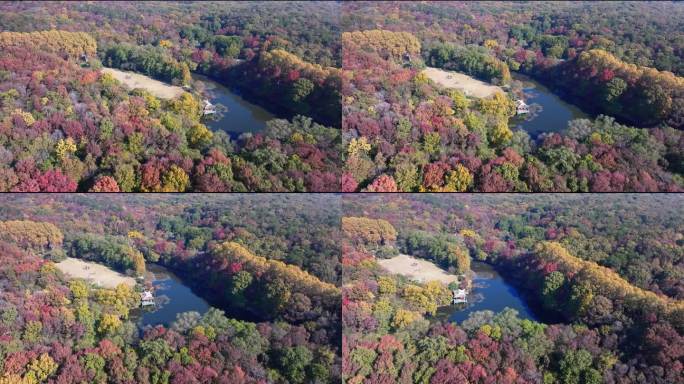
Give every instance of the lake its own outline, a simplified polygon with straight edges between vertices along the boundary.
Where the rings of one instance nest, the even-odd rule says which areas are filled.
[[[157,303],[154,308],[135,309],[131,314],[131,319],[140,326],[148,326],[163,325],[168,327],[172,322],[176,320],[176,315],[183,312],[194,311],[204,314],[210,307],[209,303],[184,284],[182,280],[170,270],[160,265],[150,263],[146,265],[148,273],[153,276],[152,281],[154,288],[154,293]]]
[[[205,119],[204,124],[212,130],[221,130],[225,131],[235,138],[241,134],[248,132],[253,133],[261,131],[266,128],[266,122],[277,117],[265,109],[249,102],[244,99],[236,92],[206,76],[198,74],[192,74],[193,79],[204,89],[210,102],[215,105],[223,106],[226,110],[219,113],[216,119],[209,118]]]
[[[458,304],[440,308],[438,312],[438,317],[448,317],[449,320],[459,323],[467,319],[472,312],[487,310],[497,313],[508,307],[516,310],[520,318],[525,319],[538,320],[519,292],[512,285],[508,284],[496,270],[491,265],[474,260],[471,264],[471,269],[474,273],[473,280],[473,286],[467,297],[468,304]]]
[[[522,82],[522,91],[526,102],[530,107],[531,112],[528,116],[522,115],[511,118],[510,127],[522,129],[529,133],[533,139],[537,138],[540,134],[547,132],[562,132],[566,130],[569,121],[578,118],[589,118],[590,116],[585,113],[576,106],[566,102],[543,85],[527,76],[517,73],[512,74],[513,79]]]

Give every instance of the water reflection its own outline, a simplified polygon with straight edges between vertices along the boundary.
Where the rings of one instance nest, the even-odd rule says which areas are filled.
[[[277,117],[260,106],[250,103],[241,97],[236,91],[232,91],[227,87],[205,76],[193,73],[192,77],[196,81],[195,88],[204,90],[210,102],[218,107],[218,115],[214,118],[208,117],[204,123],[212,130],[223,130],[235,137],[242,133],[248,132],[255,133],[264,130],[268,121]]]
[[[471,267],[474,273],[473,284],[472,288],[467,298],[469,303],[448,306],[440,308],[438,316],[443,317],[447,316],[449,320],[459,323],[467,319],[471,312],[489,310],[496,312],[500,312],[507,307],[517,310],[520,318],[536,320],[536,316],[515,288],[506,282],[498,273],[494,268],[487,264],[473,260]]]
[[[526,115],[521,115],[514,117],[511,121],[510,126],[515,128],[522,129],[529,133],[532,138],[537,138],[540,134],[548,132],[563,132],[567,127],[570,120],[581,118],[586,118],[590,117],[576,106],[567,102],[563,101],[560,97],[538,82],[524,75],[514,73],[513,76],[514,81],[521,82],[523,97],[530,108],[530,113]]]
[[[179,277],[169,270],[159,265],[153,264],[148,264],[147,267],[148,272],[152,278],[152,283],[154,288],[155,304],[153,307],[147,307],[143,309],[138,309],[133,312],[131,318],[141,326],[148,326],[163,325],[168,327],[175,320],[178,313],[190,311],[195,311],[201,314],[205,313],[209,308],[209,304],[201,297],[197,295],[187,286],[182,281]]]

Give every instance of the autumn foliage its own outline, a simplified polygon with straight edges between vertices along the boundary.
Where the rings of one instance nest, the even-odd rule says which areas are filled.
[[[61,230],[51,223],[47,222],[39,222],[24,220],[15,220],[11,221],[0,221],[0,239],[21,245],[29,248],[42,249],[58,248],[62,246],[64,238]]]
[[[390,244],[397,240],[397,233],[393,226],[387,221],[383,219],[374,219],[363,217],[342,217],[342,230],[349,239],[358,240],[366,243],[379,244]]]
[[[335,298],[339,295],[339,291],[334,285],[324,282],[295,266],[287,264],[277,260],[271,260],[255,255],[243,246],[234,242],[226,242],[214,248],[212,264],[218,265],[240,265],[240,269],[248,272],[258,278],[266,278],[273,280],[281,281],[286,284],[288,292],[283,292],[285,302],[278,303],[277,308],[286,308],[288,300],[292,294],[301,293],[313,299],[315,303],[322,305],[329,305],[335,302]],[[224,268],[218,268],[215,272],[220,272]]]
[[[409,33],[375,29],[371,30],[347,32],[342,32],[342,44],[348,49],[357,49],[370,50],[376,52],[385,59],[392,58],[401,59],[406,55],[419,55],[421,48],[420,42],[416,37]]]
[[[93,3],[83,8],[73,3],[46,3],[41,7],[4,3],[0,46],[0,190],[19,192],[66,192],[85,191],[120,192],[249,191],[339,191],[341,152],[339,145],[340,105],[339,44],[334,23],[328,19],[334,5],[235,4],[190,4],[182,10],[172,5]],[[241,96],[288,120],[272,119],[264,131],[240,137],[221,131],[212,132],[201,120],[201,86],[175,100],[161,100],[141,89],[131,91],[100,70],[103,65],[137,72],[178,85],[191,85],[193,72],[208,75],[213,80],[238,90]],[[44,31],[46,24],[59,30]]]
[[[8,49],[12,47],[20,47],[37,49],[43,52],[55,53],[62,56],[80,59],[83,55],[94,56],[98,47],[95,39],[87,33],[83,32],[73,32],[58,30],[50,30],[48,31],[42,31],[25,33],[23,32],[0,32],[0,48],[4,49]]]
[[[253,194],[216,194],[197,199],[191,196],[158,195],[155,202],[129,194],[108,195],[88,194],[25,195],[8,194],[0,196],[0,343],[0,383],[154,383],[268,383],[338,383],[340,372],[340,292],[336,287],[338,258],[333,228],[339,227],[339,213],[329,196],[326,204],[316,205],[312,195],[275,195],[269,200]],[[167,325],[140,326],[140,292],[146,283],[140,281],[134,288],[123,285],[107,290],[88,280],[71,280],[54,265],[52,255],[42,251],[43,247],[117,268],[135,268],[136,260],[172,266],[197,295],[212,298],[212,305],[225,309],[209,308],[205,313],[183,312]],[[265,257],[256,256],[254,250],[264,253]],[[23,216],[34,220],[16,220]],[[203,214],[193,214],[198,208]]]
[[[682,334],[684,322],[681,297],[672,280],[662,277],[681,274],[681,266],[672,265],[682,224],[677,195],[626,196],[482,195],[459,196],[387,195],[345,195],[345,212],[389,221],[399,233],[398,245],[420,257],[440,255],[437,238],[453,238],[467,248],[468,256],[492,264],[513,288],[520,290],[539,320],[521,319],[514,310],[472,312],[466,320],[457,323],[440,317],[438,307],[449,305],[449,291],[444,299],[436,282],[421,283],[388,273],[376,261],[376,257],[352,237],[347,238],[343,250],[344,278],[342,308],[343,331],[343,379],[353,383],[418,382],[433,383],[488,382],[529,383],[548,382],[571,383],[681,383]],[[658,285],[671,287],[666,295]],[[445,307],[447,314],[459,308]],[[567,251],[570,246],[579,256]]]
[[[631,308],[662,315],[676,320],[681,320],[681,316],[684,315],[684,300],[675,300],[632,285],[609,268],[598,265],[591,261],[583,260],[572,255],[560,244],[556,242],[542,242],[535,247],[535,256],[543,263],[553,263],[559,271],[569,277],[577,275],[580,280],[592,286],[591,290],[613,300],[627,303]]]
[[[684,78],[667,71],[659,71],[653,68],[626,63],[620,60],[608,52],[600,49],[593,49],[581,53],[576,58],[561,65],[553,73],[554,81],[576,97],[585,99],[584,104],[594,103],[594,107],[602,112],[617,115],[639,126],[649,126],[665,123],[675,128],[684,128]]]
[[[560,192],[677,191],[682,189],[681,145],[682,101],[681,81],[666,68],[682,68],[673,47],[682,45],[674,37],[680,8],[664,3],[650,9],[639,5],[626,9],[614,3],[595,5],[606,17],[585,3],[542,4],[543,16],[530,4],[507,5],[503,3],[389,3],[345,2],[343,45],[342,129],[345,147],[343,191],[394,190],[390,178],[398,191],[413,192],[479,191],[484,192]],[[538,138],[514,127],[515,100],[520,90],[510,74],[516,72],[528,75],[554,89],[559,88],[559,95],[598,115],[589,119],[575,119],[560,127],[549,127]],[[435,84],[422,72],[426,65],[457,71],[494,83],[512,85],[507,91],[482,100]],[[672,33],[668,36],[644,34],[644,19]],[[645,38],[638,43],[624,37],[632,34]],[[635,22],[626,26],[622,17]]]

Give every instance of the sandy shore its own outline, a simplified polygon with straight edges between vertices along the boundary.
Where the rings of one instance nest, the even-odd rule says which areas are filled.
[[[497,92],[503,92],[503,89],[499,87],[476,79],[461,73],[443,70],[437,68],[427,67],[423,72],[427,77],[438,84],[447,88],[455,88],[463,91],[468,96],[482,98],[490,96]]]
[[[390,259],[378,259],[377,262],[385,269],[394,274],[402,275],[421,282],[437,280],[445,284],[459,280],[457,276],[447,272],[431,262],[403,254],[401,254]]]
[[[74,258],[68,258],[56,264],[57,268],[61,270],[63,273],[72,278],[80,278],[92,281],[95,284],[107,288],[113,288],[122,283],[133,287],[136,283],[134,278],[126,276],[103,265]]]
[[[111,74],[116,79],[132,89],[138,88],[142,88],[148,91],[158,98],[167,99],[171,99],[180,96],[184,91],[181,87],[169,85],[163,82],[151,78],[147,76],[131,72],[122,71],[117,69],[109,68],[102,68],[102,72]]]

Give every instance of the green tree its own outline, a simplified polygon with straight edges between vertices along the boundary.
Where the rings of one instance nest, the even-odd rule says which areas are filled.
[[[252,283],[253,279],[252,275],[246,271],[239,271],[232,277],[231,284],[231,294],[236,296],[241,295],[246,288]]]
[[[419,182],[419,172],[417,166],[407,161],[400,161],[395,167],[394,177],[397,187],[399,191],[407,192],[411,191],[418,186]]]
[[[377,354],[374,350],[362,347],[357,347],[351,351],[349,357],[349,361],[358,367],[357,374],[363,377],[366,377],[370,375],[372,371],[372,366],[377,356]]]
[[[242,47],[242,41],[240,37],[236,36],[224,36],[220,35],[214,37],[214,42],[213,44],[217,52],[224,57],[229,57],[234,58],[238,56]]]
[[[565,283],[565,277],[561,272],[557,271],[553,271],[545,277],[543,286],[542,291],[542,300],[547,307],[555,309],[557,308],[557,296],[561,288]]]
[[[89,376],[93,377],[93,382],[98,383],[102,383],[106,382],[107,375],[105,371],[105,367],[106,363],[105,359],[101,356],[95,353],[86,353],[79,359],[83,367],[88,373]]]
[[[569,306],[568,306],[571,316],[576,317],[584,315],[592,302],[593,298],[593,291],[588,283],[576,283],[571,287]]]
[[[181,63],[181,84],[185,85],[189,85],[192,80],[192,78],[191,73],[188,65],[186,62],[182,62],[184,63]]]
[[[431,132],[423,135],[423,147],[425,151],[430,154],[435,154],[439,151],[441,138],[438,132]]]
[[[24,329],[23,338],[26,342],[33,343],[38,341],[41,335],[42,331],[42,323],[39,321],[30,321],[26,323]]]
[[[280,367],[283,371],[286,378],[292,383],[304,383],[307,377],[306,372],[307,367],[313,358],[312,352],[304,346],[292,347],[284,348],[281,352],[278,360]]]
[[[291,95],[291,99],[296,103],[301,103],[311,94],[314,89],[314,83],[310,80],[305,78],[301,78],[297,80],[292,84]]]
[[[571,350],[566,352],[559,364],[561,382],[564,384],[578,384],[586,382],[582,380],[584,372],[591,368],[592,360],[592,355],[586,350],[580,349],[578,350]],[[593,376],[594,374],[590,372],[589,376]]]

